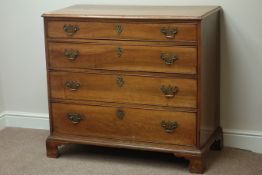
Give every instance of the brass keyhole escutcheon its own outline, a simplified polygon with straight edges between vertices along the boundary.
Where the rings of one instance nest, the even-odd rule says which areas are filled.
[[[117,47],[116,49],[116,53],[118,57],[121,57],[124,51],[125,50],[121,47]]]
[[[120,75],[116,77],[116,83],[118,87],[122,87],[124,84],[124,77]]]
[[[123,28],[121,24],[116,24],[115,26],[115,30],[117,34],[121,34],[123,32]]]
[[[124,116],[125,116],[125,112],[121,109],[118,109],[116,112],[116,116],[119,120],[123,120]]]

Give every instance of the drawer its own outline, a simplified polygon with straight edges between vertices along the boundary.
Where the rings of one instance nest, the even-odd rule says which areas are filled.
[[[166,78],[161,77],[141,76],[106,74],[84,73],[80,73],[62,72],[59,71],[55,72],[50,72],[49,77],[51,98],[81,100],[89,100],[109,102],[131,103],[140,104],[158,105],[165,106],[183,107],[196,108],[196,103],[197,85],[196,80],[192,79]]]
[[[84,136],[108,138],[127,140],[173,144],[184,145],[195,145],[196,141],[196,117],[195,113],[178,112],[164,111],[148,110],[128,108],[114,107],[79,105],[53,103],[51,104],[52,110],[53,135],[61,135]]]
[[[49,57],[49,66],[52,68],[80,68],[101,69],[114,70],[137,71],[162,72],[171,73],[175,73],[196,74],[197,50],[195,47],[164,46],[154,45],[132,45],[131,42],[123,45],[116,42],[111,44],[101,44],[103,43],[95,44],[84,44],[62,43],[48,43]]]
[[[104,39],[137,40],[141,40],[164,41],[190,41],[188,42],[196,41],[197,37],[197,25],[188,23],[163,23],[159,24],[147,23],[138,23],[132,22],[128,23],[126,22],[122,23],[116,22],[94,22],[62,21],[49,21],[47,24],[47,36],[51,38],[65,38],[88,39]]]

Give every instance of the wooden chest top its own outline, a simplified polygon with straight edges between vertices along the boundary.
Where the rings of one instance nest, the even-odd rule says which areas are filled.
[[[220,10],[220,6],[115,6],[111,5],[111,6],[105,5],[107,6],[99,5],[75,5],[66,8],[51,12],[43,14],[44,17],[66,17],[89,18],[101,18],[130,19],[189,19],[200,20],[212,13]]]

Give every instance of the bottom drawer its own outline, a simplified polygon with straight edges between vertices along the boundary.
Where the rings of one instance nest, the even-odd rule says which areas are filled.
[[[52,118],[53,134],[64,135],[87,136],[108,138],[148,142],[183,145],[196,145],[196,113],[177,112],[157,110],[139,109],[123,107],[114,107],[96,106],[63,104],[57,103],[51,103],[52,113]]]

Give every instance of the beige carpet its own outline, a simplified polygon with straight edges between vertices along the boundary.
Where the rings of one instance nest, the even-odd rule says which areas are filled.
[[[188,162],[183,159],[179,159],[170,154],[148,152],[120,149],[115,149],[78,145],[67,148],[59,159],[53,159],[45,157],[45,139],[48,135],[48,131],[16,128],[7,128],[7,129],[0,131],[0,175],[180,175],[189,174],[187,167]],[[247,151],[229,148],[225,148],[222,152],[211,151],[208,157],[208,171],[204,174],[239,175],[258,175],[262,174],[262,155]]]

